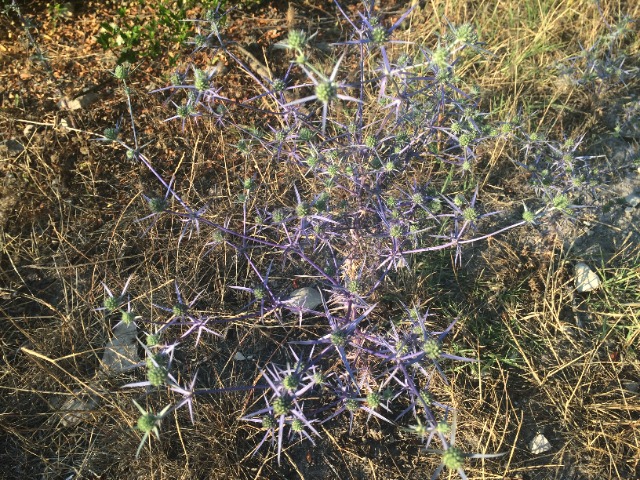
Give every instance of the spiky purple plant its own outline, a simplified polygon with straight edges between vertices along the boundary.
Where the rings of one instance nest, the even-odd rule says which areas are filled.
[[[176,404],[158,415],[143,412],[145,434],[156,433],[161,418],[185,406],[193,423],[195,396],[227,391],[264,390],[256,410],[241,417],[265,430],[253,454],[268,442],[277,450],[278,463],[287,442],[320,437],[319,425],[348,417],[350,432],[357,414],[392,424],[407,425],[428,447],[434,438],[441,443],[443,459],[436,476],[446,467],[464,475],[461,462],[468,457],[455,446],[455,424],[450,428],[446,412],[455,411],[431,393],[437,383],[446,383],[450,361],[472,362],[476,360],[447,353],[446,337],[452,332],[457,320],[447,320],[444,329],[437,327],[443,319],[403,306],[406,299],[392,300],[405,309],[400,318],[378,298],[392,298],[386,288],[396,272],[414,276],[415,259],[443,249],[453,250],[455,263],[460,267],[464,246],[571,208],[568,183],[578,181],[569,171],[586,162],[573,145],[554,146],[529,133],[522,151],[525,163],[549,206],[535,206],[522,221],[488,228],[485,219],[501,220],[482,200],[482,179],[477,178],[478,149],[485,141],[523,139],[521,122],[494,122],[479,107],[479,96],[459,78],[465,50],[484,53],[471,25],[452,26],[431,48],[397,40],[399,26],[412,14],[409,8],[389,27],[375,9],[374,0],[367,0],[355,21],[335,2],[352,31],[343,42],[333,43],[332,64],[323,66],[311,47],[314,36],[295,29],[278,46],[293,57],[278,77],[254,69],[237,55],[239,46],[225,39],[222,30],[227,13],[217,8],[198,24],[193,43],[196,51],[211,49],[221,52],[256,84],[243,102],[228,99],[216,70],[193,65],[173,78],[171,85],[155,91],[165,95],[165,104],[176,107],[168,118],[186,124],[212,120],[244,166],[238,183],[231,181],[229,211],[216,212],[212,201],[192,206],[178,193],[179,171],[167,182],[138,144],[131,99],[127,96],[134,146],[127,146],[121,126],[100,137],[124,148],[128,157],[153,175],[165,193],[160,197],[143,196],[152,212],[138,221],[149,221],[145,235],[162,215],[181,227],[175,231],[179,247],[205,241],[207,260],[223,247],[235,256],[237,276],[229,288],[238,292],[240,309],[228,321],[263,326],[272,314],[289,341],[278,341],[272,356],[290,363],[260,360],[260,377],[253,386],[231,386],[218,389],[196,388],[196,367],[170,362],[177,348],[201,348],[205,333],[222,337],[212,326],[223,321],[195,309],[203,291],[187,302],[174,280],[177,302],[172,306],[153,305],[164,313],[156,323],[136,317],[125,287],[117,298],[105,285],[105,310],[153,327],[146,350],[146,380],[126,386],[147,387],[150,396],[162,390],[176,397]],[[312,308],[291,293],[295,279],[303,279],[328,296]],[[245,110],[260,114],[260,123],[235,124]],[[280,191],[266,179],[272,172],[287,181]],[[298,315],[298,322],[287,322],[288,311]],[[319,102],[321,120],[310,107]]]

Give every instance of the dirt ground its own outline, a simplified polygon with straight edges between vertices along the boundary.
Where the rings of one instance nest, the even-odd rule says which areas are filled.
[[[384,425],[361,425],[350,436],[345,428],[333,428],[314,446],[301,442],[287,449],[282,467],[269,455],[250,456],[260,437],[239,420],[255,399],[243,392],[198,400],[198,425],[191,425],[187,415],[176,415],[162,444],[132,459],[139,440],[130,394],[120,388],[131,376],[100,377],[100,357],[112,332],[93,311],[102,301],[104,279],[117,282],[132,272],[146,281],[170,282],[177,260],[160,239],[138,237],[136,219],[146,214],[139,205],[141,192],[161,194],[149,173],[94,137],[129,114],[112,73],[118,57],[96,43],[101,23],[115,19],[115,4],[90,0],[70,2],[70,12],[57,18],[44,2],[26,2],[21,12],[36,23],[29,31],[48,59],[43,63],[15,15],[0,15],[0,342],[0,450],[1,478],[209,478],[400,479],[427,478],[440,461],[422,450],[419,440]],[[464,267],[454,274],[442,274],[439,283],[453,286],[447,301],[465,311],[467,331],[458,339],[487,361],[487,370],[475,376],[462,370],[453,379],[464,400],[458,400],[465,448],[508,453],[501,459],[469,462],[468,478],[537,480],[640,479],[640,367],[637,355],[640,338],[640,207],[632,198],[640,194],[639,135],[639,82],[632,82],[618,95],[595,100],[579,119],[594,118],[582,127],[591,147],[584,154],[602,158],[603,170],[591,195],[581,199],[588,207],[571,221],[560,220],[546,228],[525,227],[470,250]],[[156,169],[167,174],[187,167],[193,196],[205,191],[213,198],[225,198],[230,176],[243,177],[244,161],[225,156],[220,132],[205,129],[176,136],[175,125],[161,122],[167,115],[161,99],[147,92],[165,85],[174,67],[165,56],[139,61],[131,78],[141,135],[152,140],[147,152],[157,160]],[[335,9],[320,0],[300,4],[294,19],[282,1],[239,10],[228,34],[246,49],[245,61],[262,63],[270,45],[284,36],[291,25],[304,25],[309,31],[322,30],[318,41],[329,41]],[[257,370],[255,364],[230,361],[238,352],[269,355],[262,339],[237,330],[237,345],[215,344],[202,349],[196,364],[213,367],[199,381],[215,386],[222,375],[252,384]],[[237,299],[222,293],[223,276],[233,278],[233,255],[221,254],[216,264],[196,263],[180,272],[186,278],[207,278],[212,286],[202,299],[218,312],[235,312]],[[573,287],[573,265],[584,260],[608,280],[605,294],[577,294]],[[496,203],[516,205],[528,194],[511,166],[491,173],[510,177],[493,194]],[[66,400],[91,397],[93,409],[79,420],[66,423],[60,413]],[[243,100],[246,79],[232,69],[225,73],[225,84]],[[528,445],[540,433],[547,438],[553,449],[543,454],[532,454]],[[206,65],[216,60],[203,51],[193,60]],[[611,128],[622,122],[630,129],[615,137]],[[190,49],[175,50],[186,63]],[[156,266],[141,274],[138,267],[146,263]],[[161,285],[146,285],[151,292]]]

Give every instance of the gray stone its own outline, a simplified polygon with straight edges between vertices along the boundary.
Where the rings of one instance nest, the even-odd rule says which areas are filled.
[[[70,397],[64,401],[60,408],[59,415],[59,419],[62,426],[67,427],[74,426],[83,421],[87,421],[89,419],[91,411],[95,409],[98,405],[98,395],[93,392],[89,393],[82,390],[74,390],[74,396]],[[90,387],[95,387],[96,386],[90,383]]]
[[[305,310],[312,310],[323,303],[323,298],[320,291],[317,287],[304,287],[293,291],[289,297],[282,302],[296,309]]]
[[[66,399],[59,408],[58,416],[61,426],[70,427],[89,420],[91,412],[98,407],[100,399],[99,393],[101,380],[108,376],[117,374],[130,369],[138,365],[140,361],[137,350],[137,328],[134,322],[127,324],[121,323],[113,329],[113,338],[106,343],[100,369],[95,380],[89,383],[86,389],[75,390],[72,396]]]
[[[5,141],[5,143],[6,147],[9,152],[13,154],[21,153],[24,149],[24,146],[18,141],[14,139],[9,139]]]
[[[637,193],[633,193],[631,194],[626,196],[625,198],[625,202],[629,205],[634,208],[638,206],[640,203],[640,195],[636,194]]]
[[[113,332],[114,336],[106,345],[102,360],[102,370],[109,375],[113,375],[130,369],[136,366],[140,361],[137,350],[137,330],[135,322],[127,324],[122,323],[115,328]]]
[[[64,109],[72,111],[86,109],[93,104],[99,100],[99,95],[93,92],[90,92],[86,94],[73,99],[64,99],[60,101],[59,106]]]

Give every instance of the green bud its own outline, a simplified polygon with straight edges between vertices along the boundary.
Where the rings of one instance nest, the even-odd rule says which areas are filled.
[[[527,211],[526,207],[522,215],[522,219],[526,222],[529,223],[533,223],[535,220],[535,215],[532,211],[528,210]]]
[[[293,374],[289,374],[283,379],[283,383],[282,383],[285,389],[291,391],[296,390],[300,383],[300,379],[298,375]]]
[[[313,374],[312,378],[314,383],[318,385],[324,383],[325,379],[325,377],[321,371],[315,371]]]
[[[390,228],[389,234],[391,238],[397,239],[401,237],[403,233],[402,231],[402,227],[401,226],[396,224],[397,225],[392,225]]]
[[[448,423],[444,421],[441,421],[437,423],[436,427],[436,431],[444,435],[448,435],[451,431],[451,427]]]
[[[338,347],[343,347],[347,344],[347,340],[348,338],[346,333],[342,331],[339,330],[334,332],[330,335],[330,339],[332,344]]]
[[[119,80],[123,80],[127,78],[129,74],[129,69],[127,64],[121,64],[117,65],[114,72],[114,76]]]
[[[137,422],[137,428],[144,433],[149,433],[154,430],[157,424],[158,417],[150,413],[147,413],[140,416]]]
[[[327,104],[333,101],[337,96],[337,89],[335,85],[331,81],[327,81],[319,84],[315,87],[315,92],[317,99],[323,103]]]
[[[187,314],[188,312],[188,306],[182,303],[176,303],[172,308],[172,312],[175,317],[181,317]]]
[[[164,385],[168,377],[168,372],[165,366],[160,365],[156,365],[152,364],[147,366],[147,379],[151,386],[158,387]]]
[[[472,222],[476,220],[478,216],[476,211],[473,207],[468,207],[463,210],[462,215],[465,221]]]
[[[432,57],[432,61],[441,71],[447,69],[448,65],[447,57],[449,56],[449,52],[447,48],[442,47],[438,47],[433,53]]]
[[[433,338],[428,338],[430,339],[425,340],[422,345],[422,349],[425,353],[427,358],[431,360],[435,360],[440,357],[442,352],[442,348],[440,343],[437,339]]]
[[[129,325],[133,322],[134,322],[136,316],[134,312],[127,311],[123,311],[122,314],[121,319],[122,323],[128,326]]]
[[[118,309],[122,303],[122,298],[118,297],[106,297],[103,304],[104,308],[109,312],[112,312]]]
[[[270,415],[264,415],[262,418],[262,427],[267,430],[276,427],[277,423],[274,417]]]
[[[208,76],[203,70],[199,69],[194,69],[194,85],[196,89],[200,92],[204,92],[208,89],[210,85]]]
[[[306,159],[306,164],[307,164],[309,168],[314,169],[318,166],[319,160],[317,156],[313,155],[312,155]]]
[[[385,162],[384,166],[384,170],[389,173],[393,172],[395,168],[395,165],[393,161],[389,160],[390,161]]]
[[[302,141],[306,142],[310,141],[313,137],[313,132],[309,129],[305,127],[304,127],[299,130],[298,135],[299,139]]]
[[[461,135],[460,134],[459,141],[460,146],[465,147],[469,146],[471,144],[475,137],[473,134],[467,133],[465,133]]]
[[[292,404],[289,398],[283,397],[279,397],[274,400],[273,405],[273,410],[275,415],[279,416],[286,415],[290,412],[293,405]]]
[[[295,432],[301,432],[304,428],[304,422],[301,420],[296,418],[291,424],[291,429]]]
[[[457,470],[463,467],[464,461],[464,456],[461,450],[455,447],[451,446],[444,453],[442,457],[442,462],[448,469],[453,470]]]
[[[308,205],[304,203],[301,203],[296,206],[296,214],[299,218],[303,218],[309,215],[310,211],[310,210]]]
[[[477,35],[472,25],[467,23],[460,26],[454,30],[455,41],[465,44],[469,45],[477,43]]]
[[[288,34],[287,40],[286,44],[288,48],[293,49],[300,51],[306,46],[307,40],[305,32],[300,30],[290,30]]]
[[[154,213],[162,213],[167,209],[168,203],[166,199],[162,197],[149,198],[148,203],[149,209]]]
[[[281,223],[285,220],[286,216],[284,210],[280,208],[277,208],[272,214],[272,218],[274,223]]]
[[[193,112],[193,108],[191,104],[186,104],[188,105],[178,105],[176,108],[176,115],[181,118],[184,119],[188,118]]]
[[[109,127],[111,128],[106,128],[104,131],[104,136],[107,140],[112,141],[118,140],[117,139],[119,134],[119,130],[117,128]]]
[[[359,402],[355,399],[348,399],[345,404],[346,409],[351,412],[353,412],[357,410],[359,406]]]
[[[371,135],[368,135],[365,139],[365,144],[368,148],[373,149],[376,145],[377,141],[375,136]]]
[[[382,400],[380,394],[376,392],[372,392],[367,395],[366,403],[367,401],[368,406],[372,408],[373,409],[377,408],[380,404]]]
[[[274,79],[272,83],[272,87],[274,91],[278,93],[283,92],[286,88],[286,83],[281,79]]]
[[[385,29],[381,26],[375,26],[371,32],[370,33],[370,37],[373,42],[377,44],[381,44],[385,42],[387,39],[387,33]]]

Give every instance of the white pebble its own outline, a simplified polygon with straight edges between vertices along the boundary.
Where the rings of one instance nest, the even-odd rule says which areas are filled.
[[[312,310],[322,304],[323,299],[319,289],[315,287],[304,287],[293,291],[289,297],[282,302],[290,306],[303,310]]]
[[[541,454],[549,451],[552,447],[551,445],[545,436],[541,434],[537,434],[531,441],[529,444],[530,451],[534,454]]]
[[[580,293],[590,292],[599,288],[601,283],[599,278],[584,262],[580,262],[575,265],[574,269],[576,290]]]

